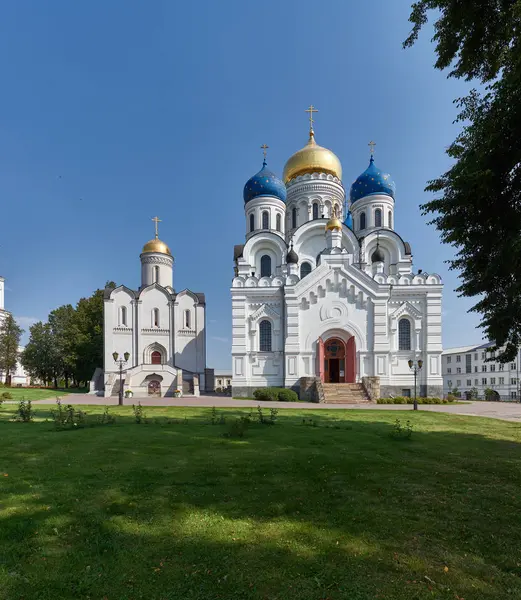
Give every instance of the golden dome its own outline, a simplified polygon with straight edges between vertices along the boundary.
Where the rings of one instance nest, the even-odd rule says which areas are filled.
[[[143,248],[142,253],[159,253],[166,254],[171,256],[171,252],[167,244],[162,241],[157,237],[145,243]]]
[[[302,175],[308,173],[326,173],[334,176],[341,180],[342,176],[342,167],[339,159],[331,150],[317,145],[314,136],[314,132],[311,128],[309,140],[306,146],[289,158],[284,168],[283,177],[284,183],[287,183],[298,175]]]
[[[342,224],[340,220],[335,216],[332,216],[329,220],[326,225],[326,231],[331,230],[342,230]]]

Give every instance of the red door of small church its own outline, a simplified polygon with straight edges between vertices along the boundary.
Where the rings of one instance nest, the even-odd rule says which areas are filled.
[[[322,381],[326,383],[354,383],[356,380],[356,347],[354,337],[350,337],[346,344],[340,338],[332,338],[323,344],[323,351],[319,347],[319,359],[322,359],[323,368],[320,374]]]

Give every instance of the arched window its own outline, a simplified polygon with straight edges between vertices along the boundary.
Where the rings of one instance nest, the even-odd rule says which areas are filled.
[[[265,229],[269,229],[269,213],[266,211],[265,210],[262,214],[262,228]]]
[[[260,321],[259,330],[259,348],[261,352],[272,352],[272,331],[271,322],[267,320]]]
[[[300,269],[300,275],[301,279],[310,274],[312,269],[311,264],[307,262],[303,262]]]
[[[381,227],[382,225],[382,213],[381,209],[376,209],[375,212],[375,227]]]
[[[276,230],[279,232],[281,232],[281,216],[282,215],[278,214],[276,216]]]
[[[292,227],[294,230],[297,226],[297,209],[294,207],[292,210]]]
[[[312,211],[313,219],[318,219],[319,211],[319,207],[317,202],[313,203]]]
[[[185,310],[184,317],[184,321],[185,319],[184,325],[186,329],[190,329],[191,327],[191,314],[190,310]]]
[[[159,266],[154,266],[153,269],[153,279],[154,283],[158,283],[159,285],[159,277],[160,271]]]
[[[261,258],[260,264],[261,270],[261,277],[270,277],[272,273],[271,270],[271,257],[267,255],[263,255]]]
[[[391,228],[392,228],[392,213],[390,210],[388,213],[388,227]]]
[[[151,364],[155,364],[158,365],[162,364],[162,360],[161,353],[158,351],[153,351],[151,354]]]
[[[362,230],[366,228],[366,216],[365,212],[362,212],[360,216],[360,230]]]
[[[253,232],[255,228],[255,221],[254,214],[252,213],[249,218],[250,228],[250,232]]]
[[[122,306],[120,310],[120,325],[122,326],[126,326],[127,324],[127,308],[123,306]]]
[[[159,327],[160,323],[159,316],[159,309],[155,308],[152,312],[152,322],[154,327]]]
[[[401,318],[399,322],[398,327],[398,332],[399,350],[411,350],[411,324],[409,320],[405,318]]]

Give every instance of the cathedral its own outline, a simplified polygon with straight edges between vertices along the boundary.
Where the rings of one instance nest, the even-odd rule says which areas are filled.
[[[414,379],[408,361],[423,361],[418,376],[419,395],[442,396],[441,354],[442,350],[441,325],[442,282],[440,276],[413,270],[411,246],[394,230],[396,191],[392,177],[376,166],[372,142],[369,166],[351,185],[348,197],[343,184],[341,161],[332,151],[317,144],[313,126],[315,109],[311,105],[309,141],[287,160],[281,181],[267,166],[265,145],[262,169],[248,180],[244,188],[245,243],[234,248],[235,274],[232,285],[232,342],[233,396],[251,396],[258,387],[272,386],[292,388],[303,396],[312,381],[318,389],[321,384],[358,384],[382,397],[393,395],[411,395],[414,390]]]
[[[123,391],[138,396],[172,396],[179,392],[198,394],[199,389],[205,389],[206,363],[206,306],[204,294],[191,292],[187,289],[176,293],[173,286],[173,273],[174,259],[168,245],[158,238],[158,220],[155,216],[155,237],[144,245],[140,258],[141,266],[141,285],[137,291],[123,285],[106,289],[104,301],[104,370],[99,369],[91,384],[91,391],[97,393],[102,390],[105,396],[114,396],[119,394],[119,361],[123,359]]]

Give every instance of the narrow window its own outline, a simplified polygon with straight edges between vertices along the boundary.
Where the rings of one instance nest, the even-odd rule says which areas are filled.
[[[306,276],[310,274],[312,269],[311,264],[307,262],[303,262],[300,269],[300,278],[302,279]]]
[[[402,318],[399,322],[398,332],[399,334],[399,350],[411,350],[411,325],[408,319]]]
[[[294,208],[292,210],[292,227],[294,230],[297,226],[297,210],[298,209]]]
[[[272,352],[272,330],[271,323],[266,320],[262,320],[259,326],[260,338],[260,352]]]
[[[254,214],[252,213],[249,218],[250,226],[250,232],[253,232],[255,228],[255,223]]]
[[[190,310],[185,310],[184,316],[185,320],[185,322],[184,324],[186,329],[190,329],[191,327],[191,314]]]
[[[160,324],[159,317],[159,309],[155,308],[153,311],[152,318],[153,316],[153,326],[155,327],[159,327],[159,322]]]
[[[261,268],[261,277],[270,277],[271,275],[271,257],[267,255],[263,255],[261,258],[260,264]]]
[[[276,216],[276,230],[279,232],[281,232],[281,216],[282,215],[278,214]]]
[[[159,266],[154,266],[154,278],[153,276],[154,282],[159,284],[159,278],[160,270]]]
[[[120,323],[122,326],[126,326],[127,324],[127,310],[125,306],[121,307],[120,316]]]
[[[158,365],[162,364],[161,355],[162,354],[158,351],[153,351],[151,355],[151,364],[155,364]]]
[[[269,229],[269,213],[266,211],[265,210],[262,214],[262,228],[265,229]]]
[[[318,219],[318,212],[319,214],[318,207],[318,203],[314,202],[316,203],[313,203],[312,211],[313,219]]]
[[[366,216],[365,212],[362,212],[360,216],[360,230],[362,230],[366,228]]]
[[[392,213],[390,210],[388,213],[388,227],[391,228],[393,227],[392,220]]]
[[[375,212],[375,227],[381,227],[382,225],[382,213],[381,209],[376,209]]]

